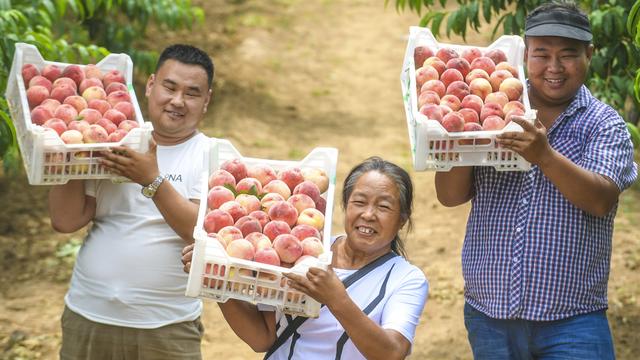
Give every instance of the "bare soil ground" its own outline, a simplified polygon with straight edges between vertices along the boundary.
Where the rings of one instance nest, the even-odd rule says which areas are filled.
[[[416,15],[396,12],[392,6],[384,8],[384,1],[352,0],[303,1],[299,0],[271,0],[256,2],[237,0],[193,1],[205,10],[206,22],[190,31],[170,32],[156,28],[145,47],[158,50],[173,42],[190,42],[206,50],[214,58],[217,70],[214,99],[202,128],[206,135],[230,139],[243,155],[279,159],[300,159],[315,146],[333,146],[339,149],[338,184],[352,166],[370,155],[380,155],[411,170],[409,146],[400,91],[399,76],[409,26],[419,23]],[[46,207],[47,188],[29,186],[25,176],[0,176],[0,359],[56,359],[60,341],[59,318],[73,260],[72,245],[82,242],[83,231],[66,235],[56,233],[50,228]],[[436,201],[432,173],[418,173],[411,171],[416,190],[413,231],[406,237],[410,260],[423,269],[431,284],[430,297],[417,332],[412,359],[471,359],[462,317],[463,287],[460,266],[460,253],[468,207],[444,208]],[[616,223],[609,289],[610,309],[608,313],[614,336],[618,358],[632,360],[640,358],[640,347],[637,332],[640,327],[640,232],[637,227],[640,216],[640,185],[623,194]],[[206,301],[203,317],[206,328],[203,349],[205,359],[261,359],[235,336],[224,321],[215,303]],[[488,45],[490,31],[483,31],[482,35],[472,34],[466,39],[471,44]],[[334,233],[342,231],[342,211],[335,206]],[[143,92],[141,76],[136,88],[140,99]],[[457,37],[444,42],[462,42]]]

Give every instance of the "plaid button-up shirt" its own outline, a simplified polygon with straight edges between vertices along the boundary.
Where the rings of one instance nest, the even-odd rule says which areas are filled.
[[[545,176],[536,165],[524,172],[497,172],[491,167],[474,167],[474,186],[476,194],[472,202],[462,253],[462,264],[465,283],[465,299],[470,305],[493,318],[544,321],[559,319],[607,308],[607,286],[610,264],[613,224],[616,208],[604,217],[592,216],[572,205]],[[586,87],[582,86],[574,100],[549,129],[547,134],[550,145],[557,151],[583,168],[610,178],[621,191],[630,186],[637,178],[637,166],[633,161],[633,147],[623,119],[609,106],[595,99]]]

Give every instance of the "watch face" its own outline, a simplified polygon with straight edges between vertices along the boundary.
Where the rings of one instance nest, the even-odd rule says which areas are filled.
[[[141,191],[143,195],[149,198],[153,197],[154,193],[155,195],[155,190],[148,187],[143,187]]]

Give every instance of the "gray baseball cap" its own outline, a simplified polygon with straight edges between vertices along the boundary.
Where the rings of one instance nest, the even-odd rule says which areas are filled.
[[[554,36],[574,39],[582,41],[591,41],[593,38],[590,25],[588,18],[584,15],[572,12],[569,12],[558,9],[542,11],[527,18],[525,26],[525,36]]]

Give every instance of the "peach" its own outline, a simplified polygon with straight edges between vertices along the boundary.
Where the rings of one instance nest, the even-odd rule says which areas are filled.
[[[83,143],[83,136],[81,132],[75,129],[71,129],[64,132],[60,135],[60,137],[65,144],[79,144]]]
[[[118,124],[118,129],[122,129],[128,132],[135,128],[139,128],[140,126],[138,122],[133,120],[129,120],[125,119]]]
[[[67,77],[60,77],[53,82],[53,86],[54,88],[62,85],[66,85],[72,88],[76,91],[78,90],[78,85],[71,79]]]
[[[434,56],[427,58],[423,64],[420,66],[431,66],[437,70],[439,75],[441,76],[442,74],[446,69],[446,63],[444,62],[440,59],[437,57]]]
[[[273,180],[263,187],[263,192],[268,193],[275,193],[280,194],[284,201],[291,195],[291,191],[288,185],[282,180],[277,179]]]
[[[479,116],[482,106],[485,104],[484,103],[481,97],[477,95],[473,94],[470,94],[465,97],[461,102],[460,106],[462,108],[470,109],[474,110]]]
[[[61,104],[62,103],[55,99],[47,98],[49,99],[45,99],[40,105],[46,108],[52,113],[54,113],[56,108],[61,105]]]
[[[440,122],[444,116],[442,109],[439,105],[431,104],[427,104],[420,108],[419,112],[424,115],[429,119],[438,121]]]
[[[233,225],[229,225],[222,228],[217,232],[217,236],[220,241],[225,243],[225,247],[233,241],[235,240],[242,239],[243,235],[240,229]]]
[[[63,104],[68,104],[72,106],[76,109],[78,113],[87,108],[88,105],[86,101],[83,97],[77,95],[73,95],[64,99]]]
[[[125,120],[127,120],[125,115],[121,112],[117,110],[112,108],[112,109],[107,110],[103,115],[104,118],[108,119],[112,122],[117,126],[122,122]]]
[[[229,201],[236,200],[233,192],[225,187],[221,186],[213,186],[209,191],[207,197],[207,205],[209,209],[218,209],[223,204]]]
[[[102,71],[99,67],[94,64],[89,64],[84,67],[85,78],[88,79],[94,78],[102,82],[103,76]]]
[[[484,104],[482,109],[480,113],[480,119],[481,123],[484,123],[484,120],[489,116],[496,116],[501,117],[503,116],[502,107],[499,103],[489,102]]]
[[[446,68],[449,69],[455,69],[459,71],[463,76],[464,77],[466,77],[470,70],[470,63],[465,59],[460,57],[458,58],[453,58],[449,60],[446,64]]]
[[[125,83],[125,79],[121,72],[117,70],[112,70],[105,73],[104,72],[103,79],[103,83],[105,88],[108,88],[109,85],[114,82]]]
[[[244,237],[245,237],[251,233],[256,232],[262,232],[262,227],[259,221],[251,217],[247,216],[243,216],[235,222],[234,226],[239,229]]]
[[[512,121],[512,119],[514,116],[523,117],[525,114],[524,110],[518,108],[514,108],[508,112],[505,112],[505,118],[504,116],[505,124],[507,124]]]
[[[95,124],[100,126],[106,130],[108,134],[110,134],[117,130],[119,128],[109,120],[105,118],[100,118],[102,119],[98,120]]]
[[[326,200],[322,197],[320,197],[316,203],[316,209],[319,210],[324,216],[326,209]]]
[[[50,96],[52,98],[57,100],[62,103],[63,103],[66,98],[72,96],[77,95],[75,89],[70,86],[63,84],[64,85],[55,86],[52,90]]]
[[[320,196],[320,191],[317,185],[313,182],[308,180],[304,180],[304,181],[297,185],[294,190],[292,196],[298,194],[304,194],[308,196],[315,202]]]
[[[110,132],[108,138],[107,137],[107,142],[120,142],[128,133],[128,132],[122,129],[115,129],[117,130]]]
[[[88,128],[90,124],[87,121],[83,120],[74,120],[68,123],[68,129],[72,130],[76,130],[82,133],[84,130]]]
[[[237,195],[235,200],[245,209],[248,214],[261,209],[261,201],[254,195],[244,194]]]
[[[42,105],[38,105],[40,106],[37,106],[32,110],[30,114],[32,123],[38,125],[42,125],[48,120],[52,118],[53,118],[53,113],[47,108]]]
[[[451,108],[452,107],[447,106],[450,104],[442,104],[440,105],[439,105],[442,112],[443,116],[448,114],[449,113],[453,111]]]
[[[262,193],[262,185],[258,179],[249,177],[245,177],[237,182],[236,189],[237,193],[245,193],[249,194],[258,195]]]
[[[102,114],[103,114],[110,109],[111,109],[111,105],[105,100],[101,99],[91,99],[93,100],[88,100],[88,107],[97,110]]]
[[[93,100],[105,100],[107,95],[106,94],[103,88],[98,86],[93,86],[86,89],[82,92],[82,97],[84,97],[87,102],[89,102]]]
[[[304,176],[303,176],[300,168],[296,167],[291,167],[283,170],[278,173],[278,179],[284,182],[289,188],[292,193],[296,186],[300,183],[304,181]]]
[[[103,143],[107,142],[108,137],[108,133],[104,128],[99,125],[95,124],[91,124],[90,126],[83,131],[83,139],[85,143]]]
[[[310,260],[310,264],[314,264],[317,262],[317,258],[309,255],[303,255],[299,258],[298,258],[294,264],[295,265],[306,261],[308,259],[313,259],[311,260]]]
[[[482,56],[482,52],[477,48],[473,47],[471,47],[463,49],[460,55],[463,58],[470,64],[474,59]]]
[[[499,92],[494,92],[487,95],[484,100],[485,104],[488,103],[496,103],[503,107],[509,102],[509,98],[508,97],[504,92],[498,91]]]
[[[290,203],[286,201],[280,201],[273,204],[270,208],[268,212],[269,217],[274,221],[278,220],[287,223],[290,227],[296,224],[296,221],[298,217],[298,212],[294,206]]]
[[[48,120],[41,126],[54,130],[59,136],[67,130],[67,125],[62,119],[52,118]]]
[[[495,115],[491,115],[484,119],[484,120],[482,124],[482,128],[487,131],[492,130],[501,130],[506,125],[504,121],[501,117]]]
[[[40,75],[36,75],[29,81],[29,85],[28,87],[30,88],[34,86],[42,86],[46,88],[50,93],[52,89],[52,82],[48,79],[45,77]]]
[[[507,78],[500,84],[499,91],[505,93],[510,101],[517,100],[521,97],[523,90],[523,84],[519,79],[515,78]]]
[[[272,206],[277,203],[280,202],[285,201],[285,200],[280,194],[276,193],[266,193],[261,199],[261,206],[264,211],[268,213]]]
[[[227,245],[226,251],[229,256],[241,259],[248,260],[253,260],[255,253],[255,251],[251,243],[245,239],[238,239],[233,241]]]
[[[207,213],[204,219],[203,226],[207,233],[217,233],[221,229],[226,226],[230,226],[234,224],[232,216],[226,212],[220,209],[213,209]]]
[[[209,233],[211,234],[207,234],[208,239],[206,240],[213,239],[214,239],[219,242],[220,245],[225,249],[226,249],[227,244],[225,240],[221,238],[218,234],[214,233]],[[207,267],[211,266],[209,265],[211,264],[207,264]],[[206,272],[209,273],[208,269]]]
[[[277,177],[275,170],[271,166],[264,164],[256,164],[251,166],[248,166],[247,171],[247,175],[248,177],[257,179],[260,183],[261,187],[267,184],[271,181],[276,179]]]
[[[456,111],[460,109],[461,100],[456,96],[452,95],[448,94],[450,95],[446,95],[443,97],[441,99],[440,105],[442,105],[446,106],[452,110],[452,111]]]
[[[301,241],[301,245],[303,250],[301,255],[311,255],[309,256],[317,257],[323,253],[324,251],[323,243],[321,241],[318,237],[308,237]]]
[[[310,237],[314,237],[319,238],[321,237],[319,230],[309,225],[305,224],[299,224],[292,228],[290,233],[295,236],[301,241],[306,238]]]
[[[435,55],[432,49],[425,45],[419,45],[414,48],[414,62],[415,68],[417,68],[421,67],[426,59]]]
[[[426,91],[421,92],[418,98],[418,109],[427,104],[439,104],[440,100],[440,96],[435,92],[430,90]]]
[[[506,79],[509,78],[513,77],[511,73],[509,71],[505,70],[495,70],[490,76],[490,81],[492,88],[493,91],[499,91],[501,83]]]
[[[213,188],[215,186],[223,186],[227,185],[231,187],[235,190],[235,186],[236,182],[234,177],[230,173],[222,169],[218,169],[213,171],[209,177],[208,184],[209,188]]]
[[[68,124],[72,121],[76,119],[78,115],[78,111],[71,105],[67,104],[63,104],[58,107],[54,113],[54,117],[59,118],[63,120]]]
[[[476,95],[482,99],[483,99],[492,92],[492,87],[491,82],[487,80],[482,78],[477,78],[472,80],[469,86],[470,88],[470,93]]]
[[[300,213],[298,217],[297,224],[306,224],[311,226],[321,231],[324,226],[324,220],[325,222],[324,216],[318,209],[309,208],[304,210]]]
[[[492,49],[485,52],[484,56],[489,58],[496,64],[507,61],[507,57],[505,53],[501,50],[499,49]]]
[[[316,167],[310,168],[305,168],[301,170],[303,175],[304,179],[313,182],[317,186],[321,194],[328,190],[329,184],[329,178],[324,170]]]
[[[481,78],[488,80],[490,79],[490,77],[487,73],[487,72],[481,69],[474,69],[469,72],[465,78],[465,83],[466,81],[469,85],[474,79]]]
[[[78,88],[79,93],[82,94],[86,89],[90,87],[95,86],[102,88],[103,88],[103,84],[102,84],[101,80],[100,80],[96,78],[86,78],[86,79],[82,81],[82,82]]]
[[[503,107],[503,113],[506,114],[515,109],[519,109],[520,110],[524,113],[525,109],[524,105],[521,101],[513,100],[515,101],[510,101],[506,104]]]
[[[475,123],[479,123],[479,114],[475,110],[467,108],[463,108],[458,111],[458,112],[463,118],[465,123],[473,122]]]
[[[108,95],[113,92],[118,91],[123,91],[128,92],[128,88],[127,87],[124,83],[116,82],[111,82],[105,89],[105,91],[107,94]]]
[[[470,87],[463,81],[453,81],[447,88],[447,89],[446,93],[452,95],[456,96],[460,101],[465,97],[470,94]]]
[[[495,70],[505,70],[509,71],[512,75],[512,76],[517,78],[518,76],[518,72],[516,68],[507,62],[506,61],[502,61],[504,62],[497,63],[495,67]]]
[[[245,164],[239,159],[232,159],[223,162],[220,167],[221,169],[225,170],[234,176],[236,183],[247,176],[247,168]]]
[[[484,70],[489,76],[493,72],[495,68],[495,64],[491,58],[484,56],[476,58],[472,61],[471,65],[471,69],[480,69]]]
[[[246,234],[245,239],[252,243],[255,249],[264,248],[268,248],[272,247],[272,243],[270,238],[260,232],[253,232],[253,233]]]
[[[115,105],[121,102],[131,102],[131,98],[128,92],[126,91],[122,91],[118,90],[110,93],[107,95],[106,99],[112,107],[115,107]]]
[[[458,58],[459,54],[453,49],[452,48],[444,47],[445,48],[441,48],[437,51],[435,56],[442,60],[445,64],[450,60],[454,58]]]
[[[256,251],[254,257],[254,261],[261,263],[277,266],[280,266],[281,261],[277,252],[274,248],[268,247],[270,248],[264,248]]]
[[[281,234],[276,237],[273,241],[273,247],[278,254],[282,262],[289,263],[293,263],[302,255],[303,249],[301,243],[295,236],[288,234]]]
[[[433,80],[437,80],[439,77],[437,70],[431,66],[427,65],[420,68],[416,71],[416,90],[420,90],[423,85],[426,81]]]
[[[270,219],[267,214],[267,213],[261,210],[256,210],[248,214],[248,216],[258,220],[262,228],[270,221]]]
[[[85,108],[79,112],[78,117],[80,119],[85,120],[90,124],[94,124],[98,122],[102,117],[102,114],[97,110],[89,108]]]
[[[446,89],[452,82],[457,81],[463,81],[464,77],[461,72],[455,69],[448,69],[443,72],[441,76],[440,81],[442,81]]]
[[[269,239],[273,241],[276,237],[282,234],[290,234],[291,230],[290,226],[286,222],[277,220],[272,220],[266,224],[263,228],[263,232]]]
[[[33,108],[39,105],[46,99],[49,97],[49,92],[46,87],[38,85],[28,88],[26,92],[29,107]]]
[[[455,111],[444,116],[441,123],[447,132],[459,132],[463,131],[465,122],[464,118],[461,114]]]
[[[71,79],[75,82],[78,87],[85,78],[85,74],[82,68],[78,65],[73,64],[65,67],[62,72],[61,76],[66,77]]]
[[[426,82],[425,82],[420,90],[421,94],[424,92],[428,91],[432,91],[436,93],[440,98],[444,96],[446,93],[446,88],[443,82],[439,80],[430,80]]]
[[[308,195],[304,194],[294,194],[288,199],[286,201],[292,204],[296,209],[298,213],[301,213],[304,209],[309,208],[315,208],[315,202]]]
[[[40,73],[37,67],[33,64],[27,63],[22,66],[21,71],[21,75],[23,79],[25,87],[29,88],[28,87],[29,81],[34,77],[38,75],[40,75]]]
[[[483,130],[482,125],[476,122],[468,122],[466,123],[465,123],[463,131],[467,132],[468,131],[481,131]]]
[[[234,200],[230,201],[225,202],[219,206],[219,209],[224,211],[231,215],[233,219],[234,223],[240,219],[242,217],[247,215],[247,211],[238,202]]]

